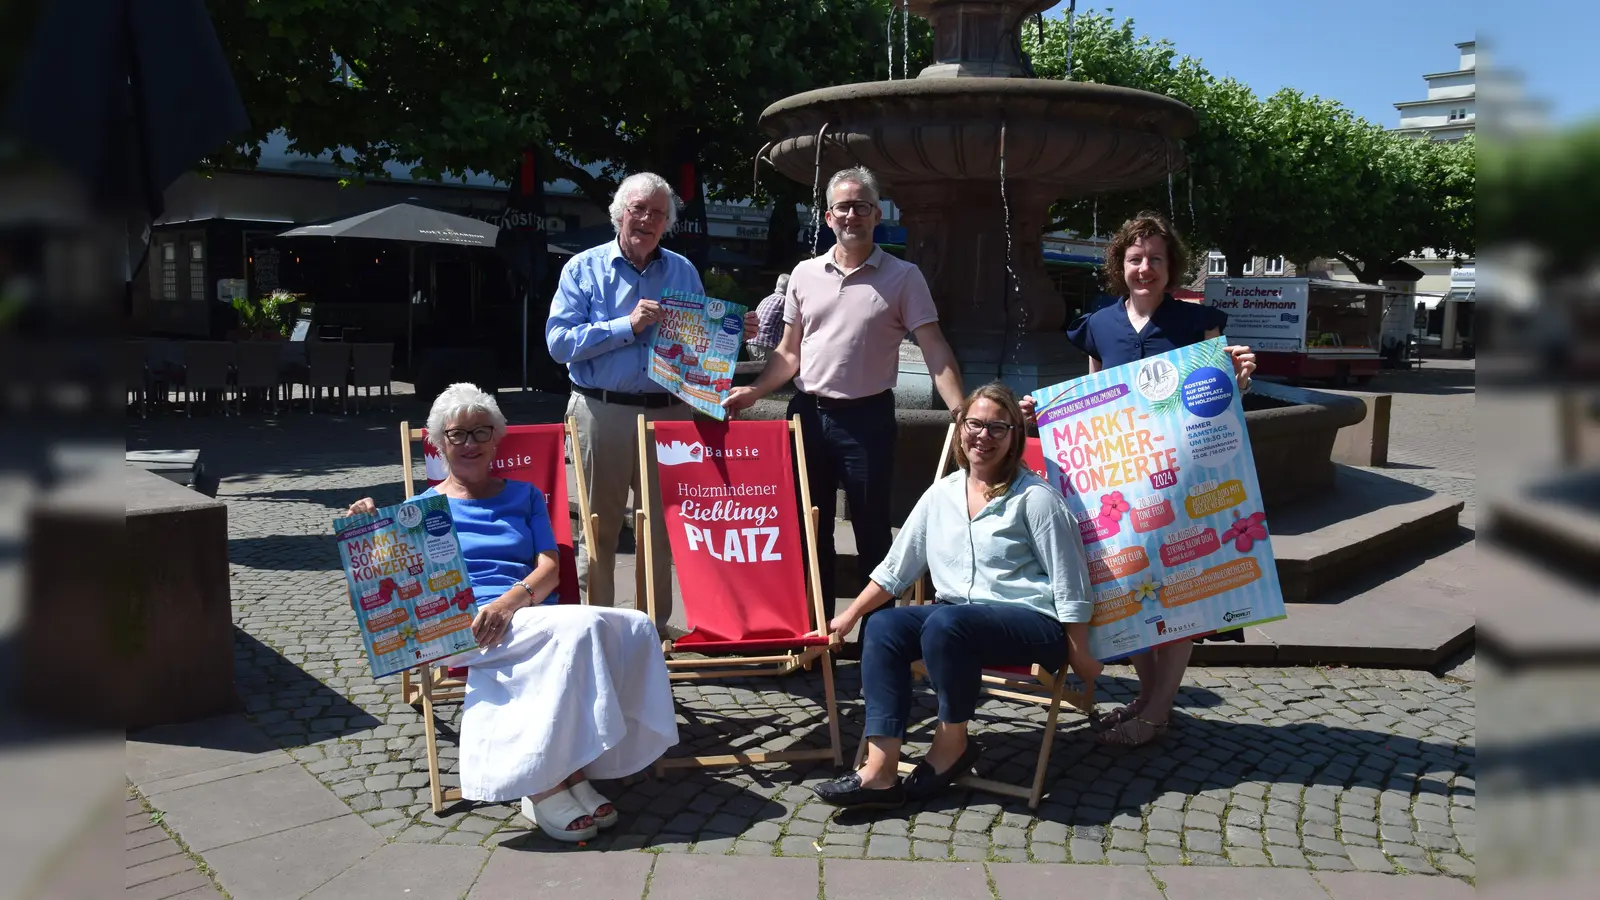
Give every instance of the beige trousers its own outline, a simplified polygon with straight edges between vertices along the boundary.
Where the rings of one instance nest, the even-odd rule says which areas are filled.
[[[640,492],[637,418],[642,412],[648,421],[692,419],[694,409],[683,403],[657,409],[604,402],[575,392],[570,395],[567,415],[575,419],[582,452],[580,461],[588,488],[590,512],[597,516],[596,547],[584,547],[578,561],[579,582],[591,605],[606,607],[616,606],[616,554],[630,493],[637,497]],[[655,624],[663,635],[674,607],[671,559],[658,487],[649,496],[654,565]],[[642,546],[636,548],[635,565],[644,565]],[[647,609],[643,595],[635,597],[635,609]],[[649,451],[654,461],[653,441]]]

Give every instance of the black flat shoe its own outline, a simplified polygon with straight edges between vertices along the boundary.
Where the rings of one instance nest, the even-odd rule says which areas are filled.
[[[881,789],[862,788],[859,775],[853,772],[844,776],[817,785],[812,789],[820,800],[834,806],[847,809],[890,809],[902,806],[906,801],[905,785],[898,777],[892,787]]]
[[[944,790],[957,779],[971,770],[980,756],[978,745],[969,739],[968,744],[961,756],[946,772],[938,774],[926,760],[918,762],[913,771],[905,780],[905,794],[908,801],[918,802],[936,795]]]

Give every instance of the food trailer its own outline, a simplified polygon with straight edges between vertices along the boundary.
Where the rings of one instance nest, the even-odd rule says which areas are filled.
[[[1209,277],[1205,284],[1205,303],[1229,314],[1225,334],[1232,342],[1249,346],[1256,352],[1259,376],[1275,376],[1293,383],[1312,380],[1327,381],[1339,387],[1352,382],[1363,384],[1378,372],[1384,361],[1381,349],[1370,345],[1368,303],[1385,303],[1383,340],[1393,339],[1391,322],[1403,323],[1409,329],[1411,304],[1409,295],[1379,285],[1307,278]],[[1401,347],[1408,346],[1409,332],[1398,338]]]

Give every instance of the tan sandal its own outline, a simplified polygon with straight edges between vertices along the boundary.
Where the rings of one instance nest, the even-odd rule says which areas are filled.
[[[1157,723],[1139,716],[1134,716],[1122,720],[1112,727],[1100,733],[1096,741],[1099,746],[1132,749],[1145,746],[1164,737],[1168,728],[1168,722]]]

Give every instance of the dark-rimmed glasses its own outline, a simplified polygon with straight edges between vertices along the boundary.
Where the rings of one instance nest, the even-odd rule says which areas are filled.
[[[471,429],[462,429],[458,428],[448,429],[444,432],[445,439],[449,444],[458,446],[466,444],[469,440],[475,444],[484,444],[489,442],[493,439],[496,429],[492,426],[481,426]]]
[[[842,218],[852,213],[861,217],[869,216],[877,205],[866,201],[842,201],[831,206],[832,213],[836,216]]]
[[[986,432],[992,438],[997,440],[1006,436],[1016,425],[1000,421],[987,421],[970,417],[962,419],[964,430],[970,435],[975,436],[981,432]]]

